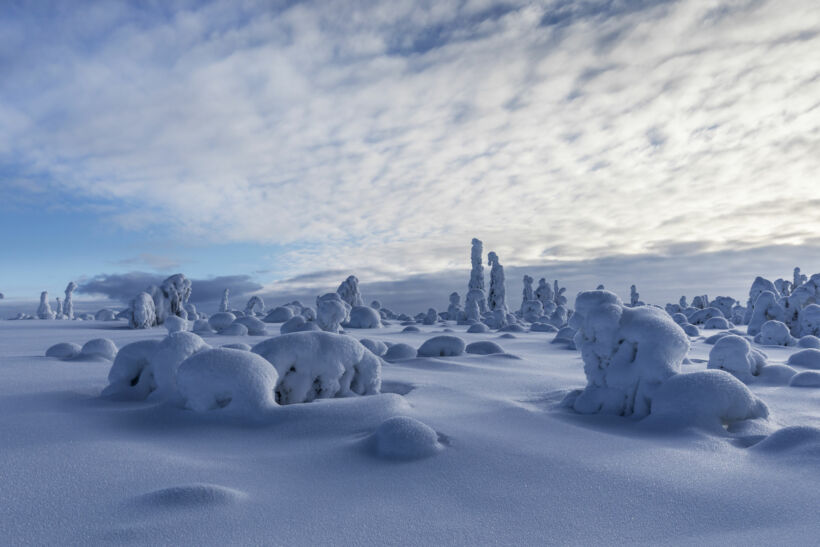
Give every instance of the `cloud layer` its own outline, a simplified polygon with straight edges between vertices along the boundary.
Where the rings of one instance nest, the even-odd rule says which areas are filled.
[[[94,206],[92,213],[137,231],[159,228],[178,241],[276,243],[287,247],[272,258],[278,271],[294,275],[328,267],[368,272],[381,279],[459,267],[471,236],[479,236],[509,264],[523,265],[615,255],[661,255],[752,248],[775,243],[803,246],[820,231],[820,69],[814,60],[820,48],[820,5],[813,2],[764,0],[651,2],[537,1],[331,2],[219,2],[143,5],[101,2],[79,9],[63,4],[23,9],[7,3],[0,10],[0,157],[8,184],[0,188],[0,200],[69,199],[73,207]]]

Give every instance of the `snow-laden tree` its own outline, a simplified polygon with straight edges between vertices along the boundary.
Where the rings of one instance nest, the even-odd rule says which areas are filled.
[[[317,316],[316,323],[323,331],[335,333],[339,332],[341,324],[349,321],[349,315],[352,308],[348,303],[344,301],[338,293],[328,293],[316,298],[317,311]]]
[[[488,263],[491,267],[490,278],[490,285],[487,303],[489,310],[494,311],[497,309],[503,310],[506,315],[507,309],[505,298],[505,280],[503,267],[500,263],[497,254],[491,251],[488,255]]]
[[[543,307],[540,301],[533,299],[522,303],[522,318],[526,321],[531,323],[538,322],[543,314]]]
[[[359,281],[354,275],[350,275],[345,281],[343,281],[337,289],[337,292],[343,301],[347,303],[351,308],[355,306],[363,306],[364,302],[358,286]]]
[[[50,306],[48,299],[48,291],[42,291],[40,298],[40,303],[37,312],[37,317],[43,320],[54,319],[55,315]]]
[[[782,322],[785,317],[785,311],[779,303],[776,295],[771,291],[762,291],[757,298],[754,304],[753,312],[748,324],[747,330],[748,334],[753,336],[758,334],[763,324],[768,321],[773,320]]]
[[[65,291],[65,298],[63,304],[63,314],[66,319],[70,320],[74,319],[73,296],[73,292],[77,289],[77,285],[74,281],[70,281],[66,287]]]
[[[522,302],[521,304],[520,311],[523,315],[525,304],[530,301],[535,299],[534,293],[533,286],[534,279],[528,275],[523,275],[523,281]]]
[[[484,291],[477,289],[470,289],[466,295],[465,312],[465,316],[468,321],[479,322],[482,316],[480,309],[483,302],[484,304]]]
[[[541,302],[543,310],[543,314],[548,316],[552,314],[556,306],[554,300],[554,291],[551,285],[547,282],[545,278],[541,278],[537,287],[534,292],[534,295],[537,300]]]
[[[56,299],[56,303],[55,318],[58,319],[63,319],[63,304],[60,298],[58,296]]]
[[[438,311],[433,308],[429,308],[422,321],[426,325],[432,325],[436,323],[438,319]]]
[[[796,288],[802,285],[808,281],[807,276],[801,273],[801,269],[799,267],[795,267],[793,271],[793,288]]]
[[[636,285],[632,284],[630,288],[630,306],[633,307],[644,305],[644,303],[640,300],[640,296],[637,290]]]
[[[557,306],[566,306],[568,302],[567,298],[564,294],[567,288],[559,287],[558,280],[554,280],[554,301]]]
[[[134,329],[144,329],[149,328],[157,324],[156,311],[154,300],[148,293],[142,292],[135,297],[131,302],[130,307],[129,326]]]
[[[156,324],[159,325],[163,324],[166,317],[172,315],[187,319],[187,310],[184,308],[191,294],[191,282],[185,275],[181,274],[175,274],[165,279],[159,287],[150,287],[154,302],[156,315]]]
[[[457,321],[461,319],[461,315],[463,315],[463,311],[460,304],[460,295],[456,292],[452,292],[449,297],[449,304],[447,314],[447,319]]]
[[[254,316],[258,314],[265,314],[265,304],[263,300],[260,296],[254,295],[248,301],[246,305],[245,314],[247,316]]]
[[[220,312],[230,312],[229,295],[230,292],[228,288],[225,288],[222,296],[218,310]]]
[[[683,309],[687,309],[685,308],[689,307],[687,301],[686,296],[681,296],[679,300],[679,306]]]
[[[471,273],[470,280],[468,284],[468,296],[470,291],[481,291],[481,298],[477,301],[480,313],[486,312],[485,294],[484,292],[485,288],[483,262],[483,242],[473,237],[471,244]]]

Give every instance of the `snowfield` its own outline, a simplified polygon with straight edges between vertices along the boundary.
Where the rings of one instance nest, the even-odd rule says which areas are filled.
[[[419,347],[435,336],[456,336],[466,344],[485,341],[497,343],[505,353],[464,353],[449,357],[411,357],[381,364],[381,394],[327,399],[267,408],[263,420],[247,421],[230,412],[199,412],[150,397],[136,402],[100,396],[107,383],[111,361],[45,357],[46,349],[62,341],[83,345],[90,340],[108,337],[119,349],[136,340],[164,340],[166,327],[129,330],[123,321],[0,321],[0,493],[2,542],[7,545],[118,543],[194,545],[215,544],[329,545],[334,544],[580,545],[629,543],[672,544],[813,544],[820,535],[820,389],[753,381],[746,387],[768,407],[769,419],[748,421],[738,430],[654,427],[649,423],[619,416],[578,414],[560,404],[567,394],[587,385],[580,353],[550,342],[556,333],[525,332],[502,338],[499,332],[470,333],[455,321],[419,327],[420,332],[404,332],[398,322],[381,329],[346,329],[352,337]],[[713,346],[695,338],[679,374],[705,370]],[[213,334],[202,334],[207,345],[256,344],[268,338]],[[764,347],[768,365],[783,364],[801,347]],[[268,337],[279,337],[279,324],[266,324]],[[185,387],[202,381],[185,377]],[[793,362],[796,372],[811,370]]]

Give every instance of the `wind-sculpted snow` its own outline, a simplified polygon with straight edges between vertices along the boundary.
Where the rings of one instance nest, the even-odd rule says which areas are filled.
[[[153,372],[151,368],[151,359],[161,344],[159,340],[142,340],[125,345],[120,348],[109,372],[108,377],[109,384],[103,391],[102,395],[117,398],[140,400],[145,399],[156,387]]]
[[[299,332],[268,339],[253,347],[252,351],[268,360],[277,370],[279,378],[276,388],[276,401],[280,404],[306,403],[317,399],[356,395],[369,395],[379,393],[381,382],[381,359],[372,353],[354,338],[327,332]]]
[[[37,317],[42,320],[48,320],[55,319],[55,314],[52,310],[48,301],[48,291],[43,291],[40,296],[40,303],[37,312]]]

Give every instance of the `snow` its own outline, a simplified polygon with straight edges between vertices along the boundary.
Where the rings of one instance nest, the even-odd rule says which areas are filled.
[[[3,432],[0,528],[8,545],[125,543],[191,545],[232,544],[337,544],[349,539],[364,544],[538,545],[666,544],[813,544],[820,531],[815,512],[820,499],[815,430],[820,420],[817,388],[767,385],[760,375],[747,387],[727,373],[707,379],[691,376],[722,371],[705,370],[711,345],[695,338],[680,373],[665,381],[653,399],[652,413],[642,420],[601,414],[583,415],[559,405],[566,393],[587,383],[579,353],[550,343],[555,333],[525,332],[505,340],[492,339],[521,360],[465,353],[457,357],[417,357],[415,349],[443,327],[419,325],[420,333],[402,333],[399,324],[365,332],[369,339],[391,345],[385,357],[410,345],[407,357],[381,366],[382,394],[325,399],[236,414],[224,408],[198,412],[148,396],[99,397],[117,368],[128,391],[150,387],[153,375],[145,369],[166,332],[164,328],[130,330],[111,323],[91,321],[0,321],[0,428]],[[375,451],[374,437],[384,422],[397,417],[411,417],[435,432],[438,446],[429,458],[405,456],[434,441],[428,429],[421,443],[407,442],[395,458]],[[55,341],[82,344],[98,337],[110,338],[120,349],[114,361],[63,361],[42,356]],[[769,366],[784,364],[800,347],[766,347]],[[467,334],[468,325],[446,324],[467,344],[488,339],[486,334]],[[248,337],[210,336],[208,344],[248,342]],[[758,399],[770,409],[770,418],[761,417]],[[404,436],[395,430],[398,440],[415,438],[410,426]]]
[[[52,310],[48,301],[48,291],[42,291],[40,298],[40,303],[37,312],[37,317],[42,320],[50,320],[55,319],[56,315]]]
[[[790,355],[787,361],[788,365],[801,367],[816,370],[820,370],[820,349],[809,348],[798,351]]]
[[[277,370],[268,363],[265,359],[254,353],[237,349],[217,348],[202,351],[191,356],[180,364],[177,376],[177,385],[184,406],[196,412],[216,411],[249,419],[262,419],[271,408],[277,406],[274,396],[278,378]]]
[[[189,330],[189,323],[187,320],[177,316],[169,316],[164,321],[163,325],[169,333],[180,332]]]
[[[238,317],[234,322],[234,324],[240,324],[247,328],[248,334],[252,336],[263,336],[267,334],[266,325],[263,321],[253,316]]]
[[[316,298],[317,316],[316,322],[320,329],[327,332],[338,333],[341,325],[349,320],[349,315],[351,307],[348,303],[344,301],[338,293],[328,293]]]
[[[349,313],[349,319],[344,325],[345,328],[370,329],[381,328],[382,326],[380,316],[378,311],[368,306],[353,306]]]
[[[755,343],[767,346],[793,346],[797,344],[797,340],[790,335],[788,326],[781,321],[773,320],[769,320],[761,325],[757,334],[754,338]]]
[[[404,343],[397,343],[390,346],[384,354],[383,357],[385,361],[392,362],[404,359],[416,358],[418,352],[414,347]]]
[[[285,322],[290,319],[295,315],[292,308],[288,307],[280,306],[275,308],[268,313],[264,319],[264,322],[271,323],[280,323]]]
[[[214,331],[219,332],[227,328],[234,323],[237,318],[232,312],[217,312],[209,317],[208,322],[210,326]]]
[[[46,350],[45,356],[64,360],[68,360],[79,356],[82,348],[79,344],[68,342],[62,342],[53,345]]]
[[[298,332],[314,330],[320,330],[317,324],[313,321],[307,321],[303,315],[297,315],[288,320],[281,325],[280,330],[280,334],[287,334],[293,332]]]
[[[96,338],[86,342],[82,347],[80,353],[77,357],[78,359],[95,360],[103,360],[114,361],[118,351],[116,344],[111,340],[107,338]]]
[[[343,301],[351,307],[359,307],[364,306],[364,302],[358,286],[358,278],[352,275],[343,281],[337,289],[337,293]]]
[[[438,356],[443,357],[457,356],[463,354],[465,350],[465,343],[461,338],[450,335],[441,335],[427,339],[418,349],[418,355],[424,357],[434,357]]]
[[[173,400],[177,399],[177,373],[181,363],[193,355],[210,348],[198,335],[188,332],[173,332],[162,340],[150,357],[150,371],[153,377],[154,387],[151,394],[152,398]]]
[[[156,324],[156,311],[154,301],[149,293],[143,292],[137,295],[131,302],[130,306],[129,323],[130,327],[136,329],[146,329]]]
[[[814,371],[804,371],[794,375],[791,379],[789,385],[793,387],[820,387],[820,372]]]
[[[750,343],[743,337],[735,335],[729,335],[718,339],[710,352],[707,368],[725,370],[747,384],[753,381],[753,377],[760,375],[761,371],[766,364],[766,359],[763,353],[751,347]]]
[[[471,354],[486,355],[493,354],[504,353],[503,348],[496,343],[491,341],[477,341],[466,345],[465,352]]]
[[[356,340],[347,336],[326,332],[299,332],[268,339],[253,347],[252,351],[268,360],[277,370],[280,379],[276,388],[276,402],[282,404],[309,402],[318,399],[355,395],[369,395],[378,393],[381,383],[381,360]]]
[[[376,456],[391,460],[414,460],[429,457],[443,449],[438,439],[438,434],[432,428],[416,419],[408,416],[397,416],[388,419],[381,423],[373,434],[371,440]]]

